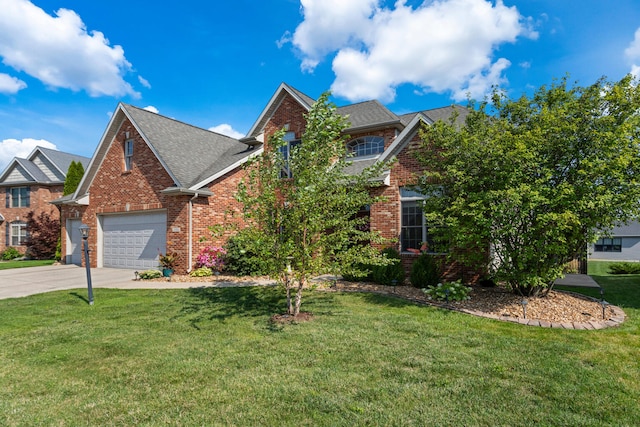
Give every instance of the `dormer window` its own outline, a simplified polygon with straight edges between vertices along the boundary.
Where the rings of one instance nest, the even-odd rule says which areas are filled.
[[[348,156],[354,158],[375,156],[381,154],[384,150],[384,138],[377,136],[367,136],[363,137],[357,138],[347,143]]]
[[[125,171],[130,171],[132,167],[133,149],[133,139],[129,139],[125,141],[124,146]]]

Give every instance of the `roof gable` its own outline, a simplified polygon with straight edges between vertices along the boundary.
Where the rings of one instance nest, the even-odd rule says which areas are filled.
[[[245,138],[243,138],[239,141],[252,145],[256,145],[263,142],[259,139],[268,121],[273,115],[278,108],[280,104],[287,95],[291,96],[305,109],[309,111],[316,100],[306,95],[290,86],[282,82],[265,107]]]
[[[38,146],[31,152],[27,158],[14,158],[4,171],[0,176],[0,185],[27,183],[54,184],[60,184],[64,183],[68,167],[72,160],[80,161],[83,165],[87,165],[89,161],[88,158]]]
[[[191,189],[209,176],[231,165],[242,162],[251,154],[246,145],[233,138],[200,128],[127,104],[119,104],[94,154],[89,167],[74,196],[74,200],[80,195],[86,194],[120,128],[125,120],[129,120],[174,182],[175,187]]]

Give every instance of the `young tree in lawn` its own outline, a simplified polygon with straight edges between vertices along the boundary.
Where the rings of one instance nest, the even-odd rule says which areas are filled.
[[[313,275],[330,272],[336,273],[348,271],[352,274],[362,273],[355,266],[362,264],[388,263],[370,243],[384,243],[378,233],[368,231],[362,226],[364,219],[356,216],[359,209],[376,201],[369,191],[383,171],[384,165],[378,165],[355,176],[345,174],[344,169],[348,164],[345,138],[342,133],[347,125],[346,119],[336,113],[336,108],[328,102],[328,94],[323,94],[306,115],[306,129],[300,144],[290,147],[287,159],[283,154],[287,142],[283,140],[284,131],[277,132],[269,141],[263,153],[247,164],[248,177],[238,186],[237,199],[244,205],[243,214],[248,227],[244,232],[250,234],[254,246],[251,250],[262,257],[269,274],[277,275],[286,289],[288,314],[296,316],[300,310],[303,289]]]
[[[27,215],[27,225],[26,223],[27,236],[26,243],[28,255],[35,259],[53,259],[56,254],[56,248],[60,234],[60,221],[53,218],[50,214],[43,212],[36,216],[34,212],[30,211]]]
[[[424,129],[419,159],[428,169],[420,181],[424,193],[437,184],[441,196],[428,198],[424,208],[429,222],[444,226],[439,229],[455,248],[491,248],[495,278],[509,284],[516,293],[529,296],[548,292],[555,279],[561,277],[563,265],[584,251],[586,243],[594,241],[600,233],[637,216],[640,208],[640,89],[632,77],[628,76],[617,82],[599,81],[589,87],[569,86],[566,78],[540,88],[530,97],[524,96],[512,100],[495,88],[490,102],[483,102],[468,116],[465,127],[457,128],[451,123],[437,123]],[[479,257],[486,256],[486,251],[477,251]]]
[[[81,162],[72,161],[68,169],[65,180],[63,190],[63,195],[73,194],[77,188],[83,176],[84,172],[84,168]]]

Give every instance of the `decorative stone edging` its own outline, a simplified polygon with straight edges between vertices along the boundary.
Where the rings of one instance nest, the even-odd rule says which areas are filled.
[[[582,330],[598,330],[618,326],[625,321],[626,315],[622,309],[614,305],[608,304],[606,307],[614,313],[608,319],[598,320],[592,320],[584,322],[554,322],[538,319],[527,319],[509,316],[503,316],[481,312],[483,311],[460,308],[442,303],[420,300],[414,298],[406,297],[396,293],[359,289],[355,290],[345,289],[340,289],[340,291],[353,292],[368,292],[386,295],[393,296],[422,305],[427,305],[440,308],[495,320],[521,324],[521,325],[543,327],[548,328]],[[594,298],[581,294],[576,294],[599,303],[600,301]],[[562,291],[568,293],[574,293],[569,291]]]

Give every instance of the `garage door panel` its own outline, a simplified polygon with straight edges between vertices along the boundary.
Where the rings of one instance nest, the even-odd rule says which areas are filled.
[[[162,213],[141,214],[105,216],[103,222],[103,266],[108,267],[139,269],[157,268],[158,264],[158,252],[165,252],[166,244],[166,214]]]

